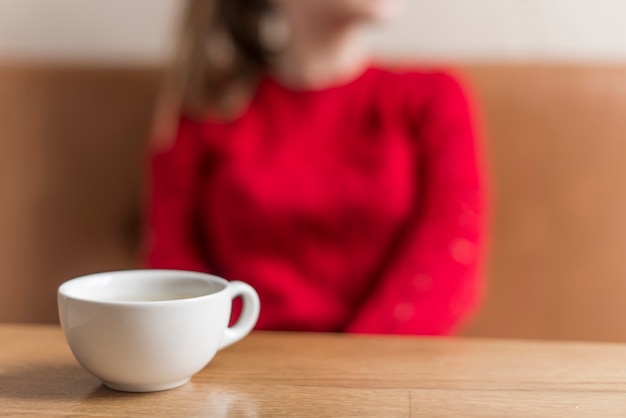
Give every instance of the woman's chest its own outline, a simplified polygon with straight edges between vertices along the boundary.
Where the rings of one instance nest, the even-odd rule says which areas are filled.
[[[285,220],[295,218],[313,221],[327,218],[338,224],[356,217],[369,222],[395,223],[407,216],[419,195],[422,166],[418,139],[403,125],[385,120],[377,114],[366,114],[358,118],[336,112],[323,118],[307,117],[307,113],[287,119],[268,118],[234,128],[221,137],[219,143],[211,144],[217,155],[204,180],[207,199],[205,203],[214,207],[243,206],[255,212],[260,218]]]

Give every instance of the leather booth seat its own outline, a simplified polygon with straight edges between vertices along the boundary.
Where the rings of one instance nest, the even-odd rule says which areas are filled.
[[[462,333],[478,336],[626,341],[626,68],[593,66],[499,65],[475,65],[459,67],[480,106],[492,177],[494,212],[488,278],[488,298],[476,318]],[[161,72],[158,68],[113,68],[23,65],[0,65],[0,321],[27,322],[57,322],[55,289],[65,278],[96,271],[129,268],[137,266],[142,194],[142,158]]]

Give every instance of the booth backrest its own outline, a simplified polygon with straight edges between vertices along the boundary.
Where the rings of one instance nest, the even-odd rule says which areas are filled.
[[[626,341],[626,190],[626,68],[483,65],[461,68],[480,106],[494,187],[494,216],[489,267],[488,299],[478,316],[464,331],[465,335]],[[149,131],[150,119],[158,88],[159,68],[83,68],[0,65],[0,305],[0,321],[33,322],[57,322],[55,289],[64,279],[84,273],[136,266],[140,220],[142,150]]]
[[[97,271],[132,267],[136,265],[139,224],[139,180],[141,151],[148,132],[159,76],[156,69],[80,68],[0,65],[0,232],[0,321],[56,322],[56,288],[62,281],[76,275]]]
[[[490,269],[490,295],[482,313],[467,331],[470,335],[570,339],[626,341],[626,196],[626,68],[505,66],[488,66],[466,69],[482,106],[493,168],[495,214]]]

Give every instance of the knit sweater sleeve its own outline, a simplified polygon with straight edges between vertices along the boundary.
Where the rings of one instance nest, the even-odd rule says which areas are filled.
[[[483,244],[484,205],[480,161],[468,103],[462,89],[454,79],[442,73],[435,73],[431,79],[432,95],[424,106],[425,112],[416,135],[424,148],[423,167],[420,173],[421,183],[420,203],[410,223],[402,233],[399,242],[381,270],[375,287],[346,328],[347,332],[438,335],[451,333],[474,307],[480,296],[479,269]]]
[[[149,228],[147,242],[147,263],[149,267],[198,271],[208,271],[208,266],[201,254],[201,237],[199,231],[198,201],[202,153],[199,152],[199,142],[196,136],[191,122],[182,119],[174,143],[167,148],[154,152],[151,162],[151,189],[149,207]]]

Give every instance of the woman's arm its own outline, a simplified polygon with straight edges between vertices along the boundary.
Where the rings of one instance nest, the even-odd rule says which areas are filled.
[[[183,120],[180,125],[174,143],[168,147],[154,153],[151,163],[151,192],[149,202],[149,230],[146,238],[148,267],[200,271],[207,271],[208,267],[202,257],[198,218],[198,199],[200,191],[200,171],[202,154],[199,150],[199,141],[194,135],[193,127],[190,122]]]
[[[420,173],[423,191],[420,196],[419,208],[399,243],[381,270],[377,286],[345,329],[349,332],[436,335],[450,333],[476,304],[480,293],[479,270],[482,248],[484,208],[480,166],[477,156],[476,143],[467,101],[461,88],[451,77],[435,73],[432,77],[434,92],[419,131],[419,140],[425,145],[424,170]]]

